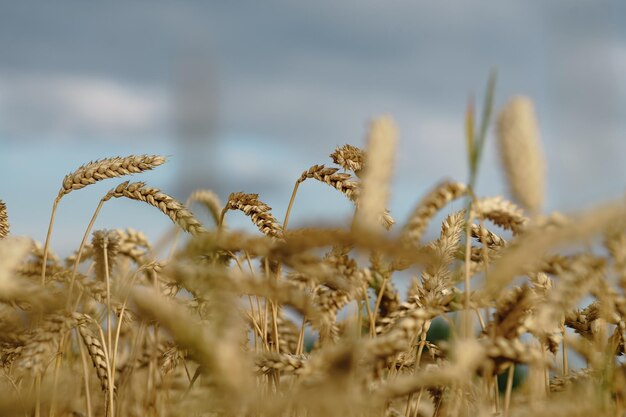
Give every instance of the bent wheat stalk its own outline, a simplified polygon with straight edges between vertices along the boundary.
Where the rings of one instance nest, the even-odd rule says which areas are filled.
[[[71,192],[103,180],[141,172],[149,170],[161,165],[166,162],[165,157],[154,155],[133,155],[125,157],[115,157],[99,160],[85,164],[73,172],[64,177],[61,188],[53,204],[51,216],[45,241],[41,279],[42,285],[45,284],[45,280],[46,266],[50,240],[52,232],[56,212],[58,205],[63,197]]]
[[[126,197],[135,200],[145,202],[157,208],[181,228],[194,236],[205,231],[200,222],[179,202],[156,188],[150,187],[146,187],[144,182],[140,182],[130,183],[126,181],[109,191],[100,201],[92,217],[85,233],[77,254],[70,280],[70,284],[68,292],[68,303],[71,302],[71,296],[75,281],[77,269],[90,232],[101,209],[104,203],[112,198]]]

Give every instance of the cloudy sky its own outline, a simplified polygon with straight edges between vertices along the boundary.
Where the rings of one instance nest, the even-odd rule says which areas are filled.
[[[623,195],[626,179],[626,31],[626,3],[621,1],[427,1],[322,0],[307,2],[280,0],[252,1],[129,1],[93,2],[61,0],[0,2],[0,161],[2,172],[0,196],[7,203],[14,233],[44,239],[51,204],[65,174],[91,159],[134,153],[165,153],[171,162],[143,177],[150,183],[182,198],[189,187],[214,187],[224,200],[230,191],[258,192],[282,219],[294,180],[313,163],[329,163],[328,154],[344,142],[362,146],[368,119],[383,113],[393,115],[400,134],[391,211],[401,223],[424,192],[442,178],[467,179],[463,131],[464,109],[470,94],[481,100],[490,69],[498,70],[497,108],[515,93],[529,95],[535,102],[549,167],[547,210],[569,211]],[[76,246],[99,198],[117,182],[111,181],[69,195],[61,204],[53,243],[60,249]],[[331,189],[320,184],[306,184],[297,200],[292,224],[341,219],[349,215],[350,205]],[[96,227],[139,227],[155,237],[170,225],[156,210],[117,200],[106,207]],[[506,193],[491,135],[477,187],[480,195]]]

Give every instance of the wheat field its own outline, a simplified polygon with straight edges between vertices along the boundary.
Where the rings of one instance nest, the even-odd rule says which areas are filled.
[[[474,189],[486,133],[490,127],[492,93],[489,89],[479,127],[471,104],[465,119],[469,173],[468,182],[434,179],[406,220],[394,219],[388,208],[390,188],[398,132],[388,115],[372,120],[363,149],[352,145],[338,146],[330,156],[334,166],[313,165],[296,178],[285,220],[276,218],[259,195],[234,191],[224,203],[212,190],[197,190],[184,204],[143,182],[115,182],[117,178],[159,168],[167,161],[159,155],[134,155],[89,162],[63,178],[53,206],[46,242],[10,235],[10,214],[19,210],[0,204],[0,416],[330,416],[620,416],[625,415],[626,369],[621,361],[626,333],[626,205],[623,198],[584,212],[542,214],[545,189],[545,163],[532,101],[515,96],[493,117],[504,173],[512,196],[478,196]],[[65,259],[58,258],[50,244],[55,215],[65,195],[107,179],[113,186],[101,199],[79,248]],[[92,230],[98,215],[112,198],[127,198],[168,215],[178,231],[168,238],[166,255],[160,255],[140,230]],[[340,228],[288,228],[289,215],[304,181],[319,181],[333,188],[354,204],[354,215]],[[244,213],[255,227],[255,234],[230,229],[227,220],[232,210]],[[211,224],[202,224],[188,207],[209,212]],[[412,277],[406,295],[397,289],[400,276]],[[443,215],[442,224],[432,224]]]

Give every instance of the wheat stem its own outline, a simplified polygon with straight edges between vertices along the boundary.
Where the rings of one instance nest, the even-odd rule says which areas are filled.
[[[51,234],[52,234],[53,227],[56,211],[61,198],[60,194],[55,200],[53,204],[52,211],[47,232],[42,261],[41,284],[45,286],[45,278],[47,262]]]

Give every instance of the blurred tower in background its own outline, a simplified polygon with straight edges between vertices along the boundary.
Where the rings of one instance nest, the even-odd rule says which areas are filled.
[[[200,188],[211,189],[217,192],[219,182],[217,176],[218,172],[216,166],[218,118],[217,104],[218,100],[217,83],[217,76],[215,68],[205,54],[198,54],[183,60],[176,66],[174,89],[174,109],[177,144],[178,144],[176,158],[180,169],[176,189],[176,196],[184,201],[193,190]]]

